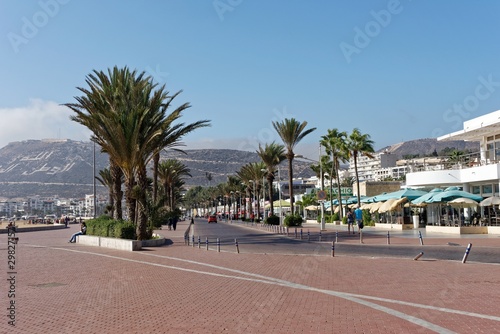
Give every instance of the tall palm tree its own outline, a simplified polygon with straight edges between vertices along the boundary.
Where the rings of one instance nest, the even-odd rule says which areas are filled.
[[[114,215],[115,211],[115,200],[117,196],[115,194],[115,186],[114,177],[112,173],[111,168],[103,168],[105,169],[99,171],[99,176],[96,176],[96,179],[103,185],[108,188],[108,198],[109,208],[112,214]],[[123,176],[120,181],[120,186],[123,181]],[[121,219],[121,217],[119,218],[115,218],[117,219]],[[121,211],[121,207],[120,205],[120,209]]]
[[[184,184],[183,178],[187,176],[191,177],[190,170],[189,168],[179,161],[174,159],[167,159],[159,164],[158,172],[158,176],[163,186],[165,203],[163,204],[166,206],[172,211],[177,207],[176,205],[177,195],[181,189]]]
[[[332,164],[331,175],[336,177],[337,191],[337,198],[340,207],[339,214],[341,220],[343,215],[341,196],[341,185],[339,172],[340,168],[340,162],[344,163],[348,161],[349,153],[346,143],[347,137],[347,133],[343,131],[342,132],[335,129],[330,129],[327,131],[327,135],[322,136],[320,141],[321,145],[325,147],[327,153],[331,158]],[[331,196],[330,208],[332,207],[333,201]]]
[[[125,178],[125,192],[127,203],[127,210],[129,219],[136,223],[138,239],[144,239],[148,237],[146,207],[146,193],[148,185],[146,166],[158,149],[160,143],[170,142],[166,138],[172,134],[172,117],[167,116],[164,102],[168,100],[168,95],[162,86],[159,90],[150,77],[146,77],[144,72],[138,74],[136,71],[131,71],[126,67],[122,69],[116,67],[106,73],[102,71],[95,71],[86,77],[86,81],[90,88],[77,88],[85,95],[75,98],[77,103],[65,104],[76,113],[71,119],[87,127],[93,132],[91,140],[100,145],[103,151],[109,154],[110,158],[122,171]],[[138,209],[136,218],[136,204]]]
[[[295,154],[293,151],[296,145],[306,136],[317,129],[315,128],[305,129],[307,125],[307,121],[301,122],[298,121],[293,118],[289,119],[285,119],[281,122],[273,122],[273,126],[282,140],[287,150],[286,157],[288,160],[289,193],[290,195],[290,209],[292,214],[294,213],[293,186],[293,171],[292,164]]]
[[[373,146],[374,142],[370,138],[370,134],[362,134],[359,129],[355,128],[347,138],[347,148],[350,154],[353,159],[355,171],[355,177],[357,185],[357,202],[360,206],[360,191],[359,178],[357,164],[357,159],[359,155],[365,156],[369,158],[373,158],[374,149]]]
[[[275,178],[275,174],[277,167],[282,161],[286,159],[285,153],[285,149],[283,145],[273,142],[270,144],[266,144],[264,148],[259,144],[259,148],[257,151],[257,153],[265,165],[267,170],[266,177],[268,185],[268,189],[270,202],[270,211],[271,215],[274,215],[273,198],[273,183]]]

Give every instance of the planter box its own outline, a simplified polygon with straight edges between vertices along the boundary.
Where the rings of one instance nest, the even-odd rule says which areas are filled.
[[[426,228],[426,232],[429,233],[435,232],[438,233],[463,234],[488,234],[488,227],[486,226],[459,227],[447,226],[437,226],[427,225]]]
[[[377,228],[386,229],[391,230],[389,229],[396,230],[406,230],[413,229],[413,224],[402,224],[392,223],[394,224],[386,223],[375,223],[375,227]]]
[[[77,237],[77,242],[84,245],[104,247],[114,249],[132,251],[142,250],[142,241],[138,240],[133,240],[103,237],[87,235],[81,235]]]
[[[487,227],[488,229],[488,234],[500,234],[500,226],[489,226]]]

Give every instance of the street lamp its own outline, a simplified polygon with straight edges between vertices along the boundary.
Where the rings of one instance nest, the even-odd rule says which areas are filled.
[[[279,214],[280,222],[280,226],[284,225],[283,224],[282,219],[282,203],[281,186],[281,181],[280,168],[280,164],[278,161],[278,188],[279,198],[279,202],[280,216]]]
[[[265,219],[265,174],[263,174],[263,184],[262,182],[263,193],[262,191],[263,195],[262,205],[263,211],[263,219]],[[261,169],[262,172],[267,172],[267,169]],[[272,200],[271,198],[270,201]]]

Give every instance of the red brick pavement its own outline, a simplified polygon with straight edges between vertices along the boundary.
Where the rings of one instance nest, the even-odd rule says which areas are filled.
[[[385,258],[272,255],[218,252],[184,246],[183,232],[188,223],[181,222],[177,230],[160,232],[173,240],[173,245],[136,252],[119,251],[66,243],[78,226],[66,230],[20,233],[16,256],[16,327],[8,326],[6,316],[0,323],[0,333],[375,333],[420,333],[443,332],[474,333],[499,333],[500,323],[500,271],[498,265],[441,261],[418,261]],[[8,286],[5,279],[7,268],[6,235],[1,235],[0,242],[1,302],[6,315]]]

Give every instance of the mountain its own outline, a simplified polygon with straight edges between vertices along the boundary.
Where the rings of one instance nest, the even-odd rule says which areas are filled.
[[[80,198],[93,193],[93,169],[94,145],[90,142],[84,142],[61,139],[47,139],[43,140],[29,140],[18,142],[13,142],[0,149],[0,198],[24,198],[36,195],[43,197]],[[186,178],[186,187],[198,185],[209,186],[206,173],[210,173],[213,179],[209,183],[213,186],[226,181],[229,175],[235,175],[240,168],[247,163],[261,161],[256,152],[252,152],[226,149],[207,149],[203,150],[185,150],[186,154],[174,151],[162,152],[162,159],[170,158],[182,161],[191,171],[192,178]],[[400,143],[380,149],[395,154],[400,158],[408,154],[424,156],[430,156],[434,150],[439,152],[447,148],[455,148],[462,151],[471,150],[475,152],[479,151],[479,143],[473,143],[461,141],[447,141],[439,142],[435,139],[421,139]],[[312,163],[294,159],[294,177],[310,177],[315,175],[309,167]],[[96,174],[108,166],[108,156],[97,147],[95,156]],[[281,174],[282,180],[287,180],[287,162],[282,162],[281,167]],[[97,193],[105,195],[108,190],[97,181],[96,185]]]
[[[450,151],[454,149],[465,152],[467,151],[474,152],[480,152],[480,142],[470,142],[458,140],[452,141],[437,141],[437,139],[429,138],[424,139],[420,139],[403,142],[391,145],[381,149],[377,152],[385,152],[395,154],[399,160],[400,159],[407,155],[417,155],[420,157],[431,156],[434,151],[435,151],[439,154],[444,151]]]
[[[45,140],[29,140],[18,142],[13,142],[0,149],[0,198],[24,198],[36,195],[43,197],[80,198],[93,193],[93,165],[94,147],[93,143],[68,140],[47,139]],[[222,149],[208,149],[206,150],[185,150],[186,154],[180,152],[172,151],[162,153],[162,159],[177,159],[181,161],[190,169],[192,177],[186,179],[186,187],[198,185],[208,186],[209,182],[205,173],[212,174],[211,186],[227,181],[228,175],[235,175],[238,170],[247,163],[261,161],[256,152]],[[294,160],[294,177],[309,177],[315,175],[309,167],[310,163]],[[109,162],[108,158],[97,146],[95,155],[96,175],[98,176],[99,171],[107,167]],[[105,195],[108,190],[97,181],[96,185],[97,193]],[[281,165],[281,172],[283,181],[287,178],[286,162]]]

